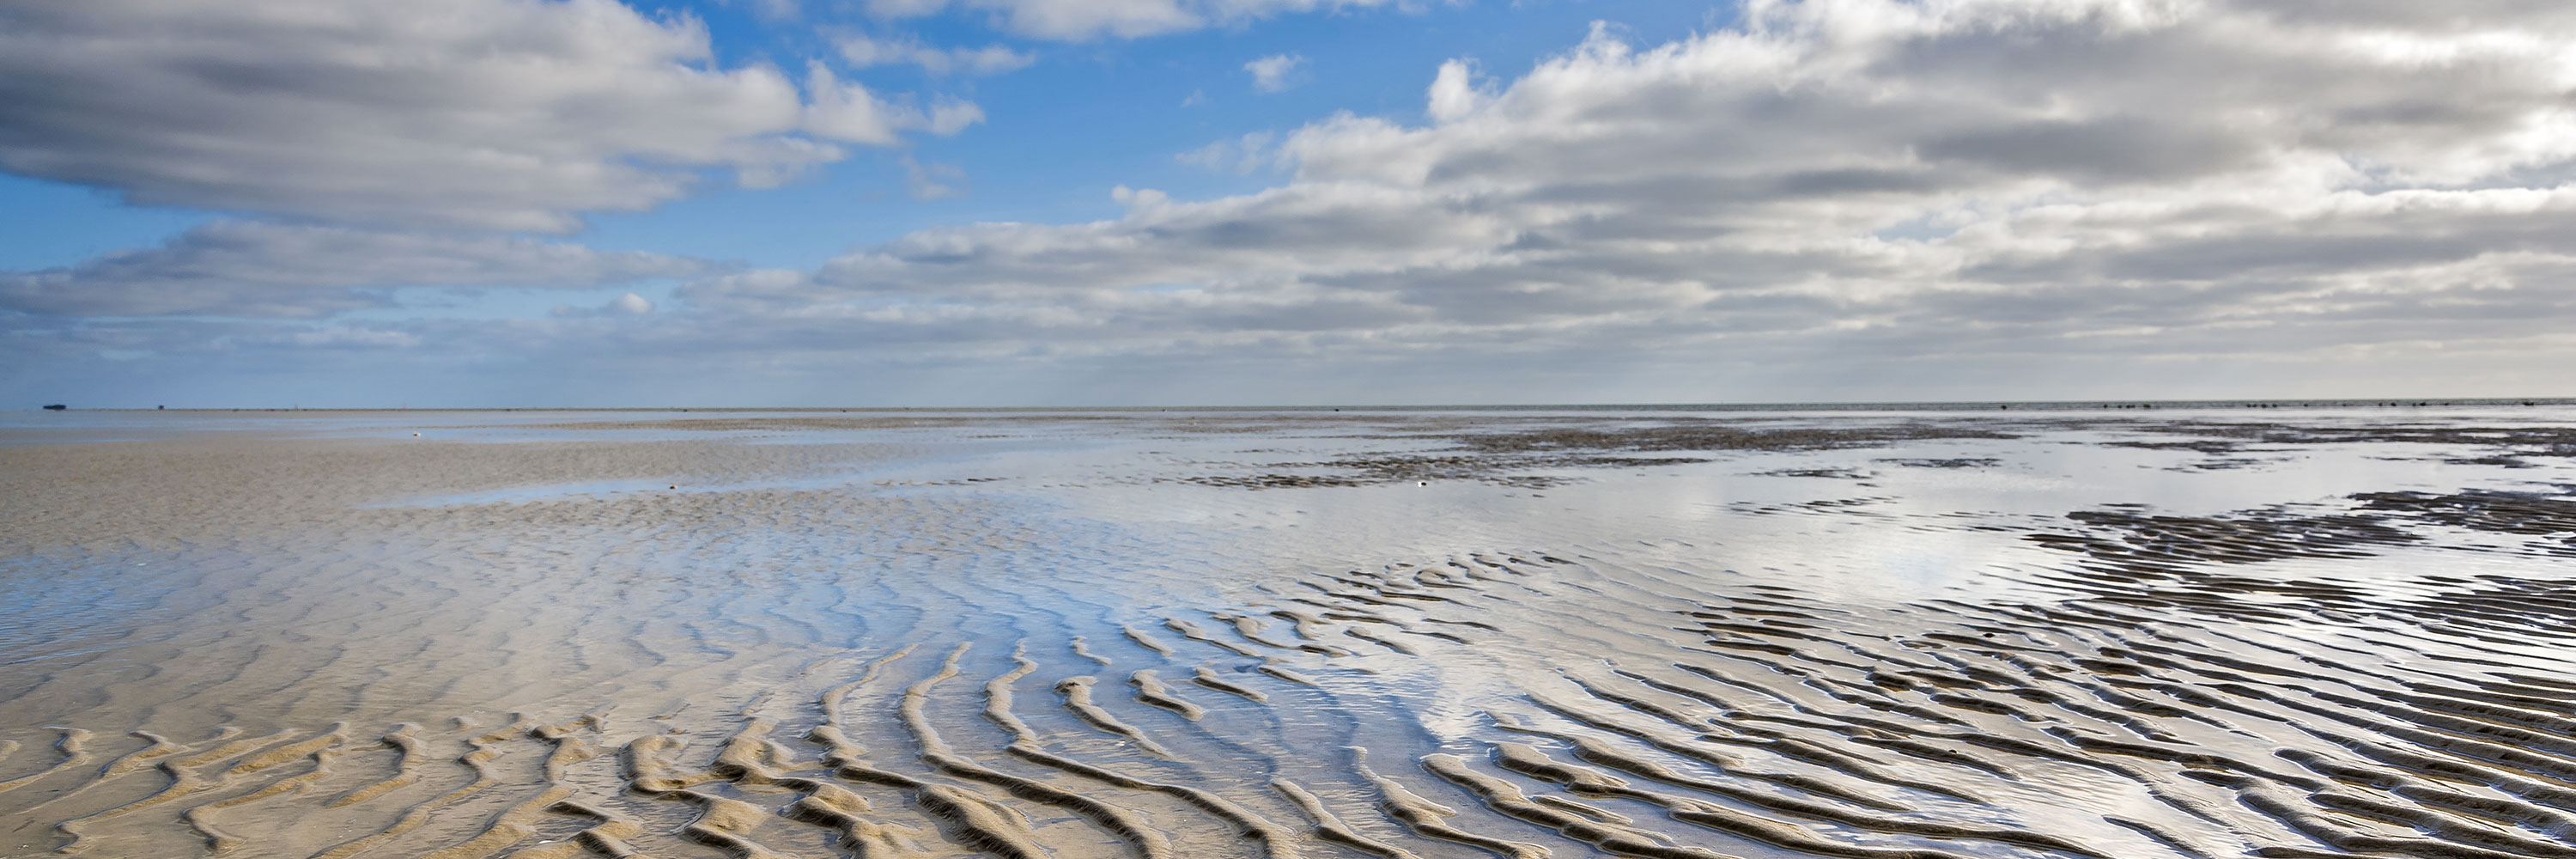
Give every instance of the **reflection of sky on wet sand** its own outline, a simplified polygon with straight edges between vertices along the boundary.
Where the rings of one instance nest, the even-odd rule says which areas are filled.
[[[2456,679],[2472,655],[2504,689],[2565,664],[2565,647],[2497,607],[2568,580],[2565,560],[2533,552],[2567,535],[2497,533],[2357,505],[2356,492],[2565,492],[2576,461],[2538,454],[2507,465],[2474,440],[2240,442],[2222,451],[2122,446],[2202,441],[2167,422],[2257,420],[2224,410],[2157,414],[1328,412],[527,414],[92,416],[77,430],[9,418],[0,446],[85,434],[156,441],[8,454],[121,463],[159,451],[281,468],[324,455],[375,470],[349,486],[236,471],[173,475],[181,519],[63,519],[178,527],[154,541],[32,543],[0,563],[16,597],[0,610],[1,739],[45,749],[49,723],[205,737],[219,725],[308,731],[335,721],[508,724],[514,709],[555,721],[614,704],[602,748],[661,732],[719,746],[756,714],[794,740],[822,718],[814,703],[888,653],[887,681],[847,693],[851,736],[906,773],[922,740],[892,716],[914,689],[939,731],[986,767],[1014,766],[983,711],[990,682],[1010,688],[1039,749],[1200,789],[1295,822],[1268,779],[1301,784],[1371,832],[1429,857],[1450,853],[1371,810],[1385,795],[1340,748],[1367,748],[1371,770],[1459,808],[1458,827],[1523,840],[1558,838],[1439,780],[1425,756],[1451,753],[1536,795],[1550,786],[1492,765],[1508,742],[1655,788],[1656,771],[1717,780],[1785,802],[1887,802],[1902,814],[1792,819],[1803,832],[1856,847],[1942,848],[1903,820],[2000,827],[2073,837],[2120,857],[2173,855],[2167,836],[2214,856],[2305,840],[2239,799],[2304,783],[2275,750],[2376,761],[2301,724],[2381,743],[2442,716],[2359,710],[2335,698],[2484,694]],[[1706,418],[1771,429],[1919,426],[2016,433],[2020,438],[1908,438],[1843,447],[1650,451],[1673,462],[1586,468],[1530,457],[1448,478],[1391,480],[1352,461],[1455,456],[1465,435]],[[2265,410],[2258,420],[2310,427],[2565,425],[2576,409],[2417,410]],[[1644,835],[1746,855],[1805,855],[1789,847],[1712,835],[1653,798],[1551,794],[1553,800],[1604,803]],[[2225,553],[2353,515],[2421,539],[2319,543],[2332,557]],[[1103,706],[1173,749],[1157,757],[1062,710],[1062,683],[1081,676]],[[1187,721],[1142,700],[1138,669],[1207,710]],[[2006,761],[2013,779],[1894,751],[1906,744]],[[1363,484],[1249,489],[1223,482],[1267,475],[1337,475]],[[2208,752],[2218,763],[2182,765],[2108,749],[2111,742]],[[1175,842],[1223,829],[1162,809]],[[720,782],[707,790],[762,806],[775,788]],[[2194,704],[2191,690],[2232,686],[2239,711]],[[1200,671],[1270,697],[1258,702],[1194,682]],[[288,827],[285,802],[242,823]],[[136,825],[122,849],[172,844]]]
[[[2521,491],[2576,481],[2576,466],[2541,458],[2527,469],[2447,463],[2480,452],[2468,445],[2336,443],[2279,447],[2250,464],[2218,469],[2192,468],[2211,457],[2194,451],[2107,447],[2099,442],[2173,437],[2088,429],[2060,431],[2014,427],[2028,438],[1936,440],[1838,451],[1710,451],[1711,461],[1642,468],[1541,470],[1572,482],[1532,490],[1457,482],[1246,491],[1163,482],[1208,473],[1264,471],[1276,463],[1320,463],[1358,448],[1412,452],[1438,446],[1333,438],[1264,437],[1262,446],[1247,450],[1237,438],[1106,439],[1091,449],[995,453],[939,466],[963,473],[1015,474],[989,491],[1043,493],[1083,515],[1125,525],[1220,533],[1250,556],[1322,562],[1328,557],[1435,555],[1498,546],[1560,546],[1681,539],[1674,563],[1748,570],[1775,568],[1859,595],[1903,601],[1926,589],[1976,587],[1990,566],[2063,560],[2018,538],[2073,511],[2135,503],[2156,514],[2207,516],[2281,505],[2341,506],[2356,492],[2485,488]],[[2365,578],[2401,577],[2407,560],[2280,561],[2286,575],[2328,573]],[[1900,461],[1993,459],[1993,465],[1941,468]],[[1842,470],[1858,477],[1777,476],[1799,470]],[[2483,556],[2457,562],[2512,564]]]

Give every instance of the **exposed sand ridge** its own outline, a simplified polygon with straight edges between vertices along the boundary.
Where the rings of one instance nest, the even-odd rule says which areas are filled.
[[[554,437],[478,441],[238,437],[1,448],[1,582],[18,595],[0,642],[0,855],[409,857],[1350,856],[1943,857],[2576,857],[2576,579],[2562,565],[2576,540],[2576,466],[2546,428],[2407,413],[2401,426],[2096,420],[1794,421],[1353,415],[1052,416],[864,425],[729,423],[702,440]],[[387,507],[385,499],[668,475],[732,488]],[[2249,439],[2261,461],[2225,470],[2189,467]],[[854,475],[825,486],[792,483],[825,468]],[[1263,475],[1347,476],[1348,483],[1264,481]]]

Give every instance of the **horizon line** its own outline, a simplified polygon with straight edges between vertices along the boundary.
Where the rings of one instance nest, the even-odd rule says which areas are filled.
[[[1423,411],[1647,410],[1902,410],[1894,407],[1952,409],[1996,407],[2089,408],[2279,406],[2417,408],[2470,405],[2527,406],[2576,404],[2576,396],[2526,396],[2522,397],[2366,397],[2276,398],[2254,397],[2174,399],[2105,398],[2038,400],[1899,400],[1526,403],[1178,405],[982,406],[907,405],[899,406],[701,406],[656,405],[608,406],[445,406],[441,407],[373,406],[157,406],[72,407],[55,403],[22,411],[147,412],[793,412],[1123,412],[1152,411],[1314,411],[1333,410]]]

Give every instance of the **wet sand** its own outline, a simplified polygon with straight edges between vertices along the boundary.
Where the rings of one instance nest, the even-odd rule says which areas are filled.
[[[0,856],[580,857],[1250,856],[2047,857],[2576,857],[2576,408],[2159,413],[2155,414],[1342,412],[112,415],[0,423]]]

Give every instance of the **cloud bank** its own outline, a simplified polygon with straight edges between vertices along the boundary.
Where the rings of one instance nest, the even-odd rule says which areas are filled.
[[[1138,396],[1369,400],[1777,398],[1799,390],[1855,396],[2030,396],[2119,385],[2166,395],[2337,393],[2390,384],[2508,387],[2559,383],[2544,369],[2576,358],[2576,193],[2576,10],[2558,4],[2127,0],[1818,0],[1748,3],[1737,25],[1662,45],[1630,45],[1605,27],[1513,78],[1458,58],[1424,81],[1420,116],[1335,115],[1206,159],[1276,171],[1262,192],[1192,202],[1121,186],[1122,217],[1078,224],[990,223],[921,231],[805,271],[724,272],[690,281],[641,328],[534,321],[552,338],[608,337],[592,351],[728,357],[780,374],[784,401],[848,398],[847,368],[1012,376],[1076,401]],[[530,332],[423,322],[402,334],[507,353]],[[1138,24],[1012,18],[1026,32],[1072,38]],[[1148,390],[1105,381],[1158,374],[1179,387]]]
[[[651,253],[599,251],[579,245],[500,237],[468,237],[219,220],[193,229],[156,248],[117,252],[71,267],[20,273],[0,272],[0,310],[53,317],[196,316],[314,320],[352,310],[393,306],[390,290],[414,286],[584,289],[705,274],[713,267],[697,261]]]
[[[0,168],[22,175],[116,189],[133,203],[293,216],[376,226],[563,232],[577,228],[581,212],[644,210],[684,195],[711,169],[748,185],[766,186],[847,155],[840,143],[887,145],[912,128],[950,134],[963,126],[972,104],[909,112],[816,69],[807,94],[771,65],[717,66],[705,27],[688,18],[652,19],[612,0],[456,0],[434,3],[352,3],[324,0],[194,3],[156,0],[0,4]]]
[[[2576,155],[2576,28],[2558,7],[2511,3],[2435,17],[2396,6],[2032,0],[1927,4],[1835,0],[1748,5],[1741,27],[1643,49],[1602,31],[1513,81],[1481,80],[1465,61],[1445,65],[1425,91],[1426,123],[1342,115],[1288,133],[1262,153],[1289,181],[1261,194],[1185,203],[1133,191],[1125,218],[1079,225],[989,224],[920,233],[843,258],[793,283],[728,279],[695,284],[686,293],[706,308],[842,319],[854,327],[938,329],[941,344],[1043,342],[1060,349],[1163,351],[1179,340],[1290,349],[1554,349],[1576,354],[1799,354],[1842,343],[1883,359],[1956,355],[2240,356],[2291,360],[2435,344],[2564,350],[2576,256],[2555,238],[2576,227],[2576,191],[2562,184]]]

